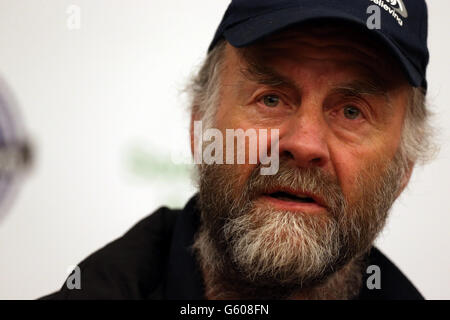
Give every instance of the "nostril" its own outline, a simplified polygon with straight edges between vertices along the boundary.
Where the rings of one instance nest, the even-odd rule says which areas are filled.
[[[284,151],[281,156],[286,158],[287,159],[295,159],[294,155],[289,151]]]

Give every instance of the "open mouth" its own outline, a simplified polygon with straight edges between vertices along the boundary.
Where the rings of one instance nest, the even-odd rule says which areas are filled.
[[[316,201],[312,198],[306,195],[298,195],[283,191],[278,191],[266,195],[268,196],[279,200],[286,201],[291,201],[301,203],[316,203]]]

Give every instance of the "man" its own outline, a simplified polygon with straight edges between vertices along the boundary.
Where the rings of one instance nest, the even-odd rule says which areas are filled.
[[[63,299],[94,298],[169,299],[422,299],[421,295],[409,281],[383,254],[373,247],[373,242],[385,223],[390,207],[407,185],[415,164],[426,159],[429,152],[428,112],[425,107],[427,48],[427,13],[424,1],[340,1],[306,0],[268,1],[234,0],[229,6],[210,46],[207,58],[189,87],[192,96],[191,123],[191,147],[197,163],[198,192],[181,211],[162,208],[139,223],[122,237],[93,254],[79,265],[81,285],[76,289],[65,284],[60,291],[44,298]],[[236,129],[244,130],[250,137],[239,147],[236,135],[219,143],[211,138],[221,137]],[[278,164],[275,171],[263,173],[268,156],[275,156]],[[366,270],[378,270],[382,283],[370,283]],[[252,160],[252,132],[258,141],[256,162]],[[235,161],[242,153],[244,161]]]

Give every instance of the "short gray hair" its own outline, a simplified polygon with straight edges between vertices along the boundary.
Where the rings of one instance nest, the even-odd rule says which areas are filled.
[[[432,140],[434,133],[430,118],[432,114],[428,108],[424,89],[416,87],[411,87],[408,104],[405,117],[400,146],[400,151],[403,161],[414,163],[424,164],[433,158],[437,152],[437,148]]]
[[[423,164],[432,159],[438,149],[432,142],[433,133],[434,131],[430,123],[431,114],[427,107],[425,91],[421,88],[411,87],[408,105],[406,112],[399,151],[400,157],[405,169],[416,163]],[[223,68],[226,41],[221,40],[209,53],[198,71],[192,78],[187,87],[187,91],[190,96],[190,112],[203,121],[205,128],[212,127],[219,102],[220,102],[220,75]]]
[[[214,118],[217,110],[220,99],[220,75],[223,68],[225,50],[226,42],[223,40],[216,44],[216,45],[207,56],[197,73],[193,76],[186,89],[187,92],[190,97],[190,109],[191,115],[194,115],[196,119],[201,119],[204,123],[204,127],[208,128],[212,126],[214,122]]]

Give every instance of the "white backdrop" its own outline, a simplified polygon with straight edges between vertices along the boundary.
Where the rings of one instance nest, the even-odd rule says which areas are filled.
[[[16,96],[36,152],[36,161],[12,208],[0,224],[0,299],[33,299],[56,290],[63,284],[68,267],[76,264],[89,254],[122,234],[136,222],[161,205],[182,206],[194,191],[189,178],[188,168],[170,163],[171,150],[188,150],[186,99],[180,92],[191,71],[202,59],[228,1],[220,0],[126,0],[0,0],[0,76],[6,80]],[[431,61],[428,74],[431,108],[436,114],[435,122],[440,129],[439,138],[442,150],[434,162],[416,170],[408,189],[395,205],[386,229],[377,241],[378,246],[394,261],[428,299],[450,299],[450,204],[448,200],[450,187],[450,89],[448,85],[450,47],[448,41],[450,0],[428,0],[430,18],[429,45],[431,53]],[[81,9],[81,28],[73,30],[67,27],[68,8],[72,3]]]

